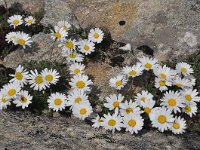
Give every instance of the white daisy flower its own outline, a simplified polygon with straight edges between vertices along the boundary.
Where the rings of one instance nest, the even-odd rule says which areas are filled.
[[[0,94],[0,110],[8,108],[6,107],[9,106],[11,103],[9,98],[1,93]]]
[[[162,99],[161,100],[161,106],[165,106],[166,107],[170,110],[174,112],[174,113],[181,112],[181,109],[180,108],[184,107],[183,102],[183,100],[179,92],[169,91],[167,91],[164,95]]]
[[[43,71],[42,69],[41,75],[45,81],[46,82],[49,84],[56,84],[59,80],[60,76],[58,72],[56,71],[58,70],[52,69],[48,70],[46,67]]]
[[[194,71],[191,66],[191,65],[188,64],[183,62],[181,62],[176,65],[176,69],[178,73],[181,73],[186,76],[186,75],[190,75],[190,74],[194,73]]]
[[[28,46],[30,47],[32,42],[34,42],[30,39],[32,38],[27,34],[23,32],[17,32],[16,34],[16,38],[15,36],[13,43],[16,45],[19,45],[23,47],[24,49],[27,45]]]
[[[71,82],[69,82],[69,83],[73,90],[74,89],[75,89],[83,91],[90,91],[90,87],[88,86],[91,86],[93,83],[89,78],[87,75],[77,74],[79,75],[75,75],[72,79],[71,77]]]
[[[104,34],[103,31],[98,28],[94,28],[96,29],[91,29],[89,35],[88,34],[88,39],[93,42],[100,43],[103,41]]]
[[[139,60],[144,68],[145,70],[149,70],[152,69],[157,66],[157,64],[158,60],[155,58],[151,58],[142,56],[144,57],[140,58],[139,59]]]
[[[22,16],[20,15],[14,15],[8,18],[8,23],[11,25],[9,26],[13,26],[15,28],[23,23]]]
[[[175,77],[177,78],[173,81],[173,85],[177,86],[178,87],[183,89],[184,88],[188,86],[189,84],[188,85],[188,80],[184,78],[179,77]]]
[[[12,102],[17,105],[15,106],[18,107],[22,107],[22,109],[24,109],[29,106],[30,103],[31,105],[32,101],[31,101],[33,97],[29,95],[28,91],[21,91],[16,97],[14,101]]]
[[[185,119],[184,119],[180,117],[175,117],[175,119],[172,125],[171,126],[171,131],[175,134],[181,134],[185,132],[186,127],[186,123]]]
[[[80,63],[76,63],[72,64],[69,66],[70,74],[75,75],[84,73],[85,65]]]
[[[153,95],[147,91],[143,91],[145,90],[141,91],[140,93],[137,93],[137,96],[136,94],[135,101],[139,104],[137,105],[141,105],[141,102],[145,102],[147,100],[152,100],[153,99]]]
[[[61,47],[64,51],[68,51],[75,50],[76,49],[77,43],[75,39],[71,40],[73,39],[68,39],[68,40],[58,46]]]
[[[29,81],[30,87],[34,89],[34,90],[38,90],[41,91],[46,89],[49,85],[48,84],[42,75],[39,74],[37,70],[32,71],[31,69],[30,73],[31,73],[29,77]]]
[[[91,54],[91,53],[95,51],[95,44],[92,42],[88,40],[83,40],[79,42],[79,51],[85,55]]]
[[[160,65],[156,67],[154,67],[153,71],[155,75],[159,78],[161,78],[163,80],[171,80],[172,78],[172,76],[171,69],[165,65],[164,66],[160,66]]]
[[[198,95],[199,94],[197,90],[196,89],[192,90],[194,89],[185,89],[181,91],[181,94],[182,98],[186,104],[193,102],[199,102],[200,101],[200,97],[196,95]]]
[[[150,114],[152,110],[155,105],[156,102],[155,101],[151,99],[146,99],[148,100],[143,101],[145,102],[141,101],[141,105],[144,110],[145,113],[149,115]]]
[[[84,91],[76,90],[72,90],[67,97],[67,104],[65,105],[70,106],[71,106],[71,110],[75,105],[80,105],[78,104],[88,101],[88,97],[85,93]]]
[[[2,92],[3,96],[4,95],[9,99],[15,98],[20,91],[21,89],[20,85],[16,83],[9,83],[5,85],[4,86],[1,92]]]
[[[28,16],[28,17],[24,19],[26,23],[26,24],[24,25],[29,26],[33,24],[35,24],[35,18],[32,16]]]
[[[174,120],[173,115],[172,117],[171,111],[166,109],[167,108],[161,108],[157,109],[157,107],[155,111],[152,111],[151,116],[150,118],[152,122],[152,126],[158,128],[159,131],[163,132],[167,130],[171,127],[171,124]]]
[[[74,62],[82,62],[84,58],[83,55],[76,52],[63,51],[62,54],[63,57],[67,57],[66,58],[69,63]]]
[[[121,107],[122,101],[124,100],[124,96],[120,94],[116,95],[117,94],[112,94],[114,95],[110,95],[109,97],[106,97],[106,102],[108,103],[104,103],[104,106],[110,110],[112,110],[116,109],[117,113],[118,112],[120,107]]]
[[[185,105],[184,109],[183,107],[183,112],[184,112],[191,117],[194,115],[196,115],[198,107],[197,109],[197,107],[195,102]]]
[[[137,135],[138,131],[142,130],[144,123],[144,119],[140,116],[141,115],[137,113],[133,113],[129,115],[128,115],[123,118],[123,122],[124,126],[126,129],[127,132],[128,130],[131,134],[136,133]]]
[[[123,75],[117,75],[119,76],[110,79],[109,84],[112,88],[113,87],[118,90],[122,89],[126,84],[127,82],[126,76],[125,78]]]
[[[65,41],[65,37],[69,36],[68,35],[68,34],[65,29],[64,31],[64,28],[59,28],[57,25],[56,27],[55,25],[54,30],[55,31],[51,30],[51,37],[53,40],[57,40],[61,42],[64,42]]]
[[[113,115],[109,115],[111,114],[109,112],[107,116],[105,113],[103,118],[102,116],[102,124],[103,128],[105,128],[107,130],[111,130],[113,134],[115,131],[116,130],[120,131],[123,126],[122,121],[122,117],[115,112]]]
[[[49,97],[47,101],[48,102],[48,106],[49,108],[54,110],[55,111],[63,111],[61,110],[65,109],[67,100],[66,101],[66,96],[64,94],[56,92],[57,93],[52,93]]]
[[[130,115],[133,113],[137,113],[140,114],[141,113],[140,109],[137,104],[138,103],[131,101],[133,100],[128,101],[130,102],[126,101],[123,103],[121,103],[120,108],[120,112],[121,116],[125,116]]]
[[[6,34],[5,39],[8,43],[12,42],[13,44],[17,35],[16,32],[8,32],[10,33]]]
[[[99,115],[97,115],[97,117],[93,119],[92,120],[93,123],[92,127],[97,128],[101,127],[102,125],[102,121]]]
[[[78,105],[76,105],[73,107],[72,112],[74,116],[79,118],[83,120],[90,115],[93,111],[92,112],[92,108],[90,104],[91,103],[82,103]]]
[[[67,21],[61,20],[63,21],[59,21],[57,24],[58,27],[61,28],[62,28],[66,31],[68,31],[71,27],[71,26]]]
[[[138,64],[131,66],[133,67],[127,67],[129,66],[124,67],[122,71],[124,75],[127,75],[129,77],[133,77],[140,76],[143,72],[144,68],[143,68],[141,63],[136,63]]]
[[[173,81],[176,77],[177,77],[178,73],[176,70],[172,69],[171,70],[171,77]]]
[[[9,76],[14,77],[9,81],[11,82],[15,82],[15,83],[20,85],[22,87],[27,84],[29,76],[29,72],[24,69],[24,67],[20,65],[16,68],[15,73],[16,74],[12,74]]]
[[[192,87],[196,85],[196,79],[192,77],[193,78],[187,78],[186,76],[186,78],[188,82],[187,83],[187,87]]]
[[[172,86],[172,82],[170,82],[170,81],[159,78],[155,78],[155,87],[159,89],[160,91],[164,91],[168,90],[168,86]]]

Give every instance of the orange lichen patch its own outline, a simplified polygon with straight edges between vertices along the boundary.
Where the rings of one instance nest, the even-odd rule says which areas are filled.
[[[110,69],[110,66],[108,64],[104,63],[92,63],[87,66],[89,67],[86,67],[85,73],[88,75],[90,75],[94,77],[94,78],[93,82],[98,85],[102,85],[104,83],[108,82],[108,80],[107,75]]]

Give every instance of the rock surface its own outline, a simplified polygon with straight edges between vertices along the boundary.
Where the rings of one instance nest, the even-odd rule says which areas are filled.
[[[32,13],[33,13],[37,12],[44,8],[44,0],[0,0],[0,5],[5,5],[5,2],[3,1],[6,1],[8,7],[14,6],[12,5],[18,3],[22,4],[24,10],[28,11]]]
[[[196,42],[200,37],[199,25],[200,11],[200,2],[197,0],[178,0],[170,0],[166,1],[160,0],[117,0],[85,0],[83,4],[80,0],[70,0],[69,2],[71,7],[79,22],[82,27],[86,27],[92,25],[98,27],[105,27],[110,31],[113,38],[118,41],[128,43],[132,43],[133,50],[142,45],[147,45],[155,50],[155,57],[165,61],[173,57],[188,55],[200,50],[198,46],[200,44]],[[189,37],[184,37],[187,32],[191,33]]]
[[[43,33],[38,33],[40,34],[35,35],[32,37],[33,43],[31,48],[21,49],[19,49],[11,53],[4,58],[4,66],[8,68],[15,68],[20,64],[21,64],[25,61],[35,60],[36,61],[47,60],[51,60],[52,62],[56,61],[57,62],[63,63],[65,60],[61,55],[61,49],[57,47],[57,43],[53,42],[53,41],[50,37],[50,35]]]
[[[187,150],[191,149],[195,150],[199,149],[200,145],[199,141],[200,137],[197,133],[186,133],[185,135],[179,136],[171,135],[170,133],[166,134],[159,133],[155,131],[144,130],[143,132],[138,135],[132,135],[129,133],[118,133],[112,134],[102,129],[97,130],[86,124],[86,123],[75,118],[68,118],[64,116],[53,118],[49,118],[45,116],[40,116],[34,115],[26,111],[24,112],[17,112],[7,111],[0,113],[0,149],[15,150],[23,149],[36,150],[55,150],[70,149],[74,150],[81,149],[91,150],[95,149],[100,150],[110,149],[121,150],[126,150],[135,149],[140,150],[147,149],[151,150],[168,149],[182,149]]]

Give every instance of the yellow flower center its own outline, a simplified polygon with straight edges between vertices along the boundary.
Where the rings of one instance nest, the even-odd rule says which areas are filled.
[[[20,100],[21,103],[26,103],[27,102],[27,98],[25,97],[21,97]]]
[[[18,80],[22,80],[23,78],[23,76],[21,72],[17,72],[15,75],[16,79]]]
[[[33,20],[28,20],[28,22],[30,25],[33,24]]]
[[[8,101],[4,96],[1,100],[2,103],[6,103]]]
[[[116,125],[116,121],[114,119],[110,119],[108,122],[108,125],[111,126],[115,126]]]
[[[119,107],[119,103],[120,102],[116,101],[114,102],[113,103],[114,108],[115,107]]]
[[[101,119],[99,117],[98,120],[99,124],[101,121]]]
[[[162,80],[159,81],[160,86],[165,86],[166,85],[166,81]]]
[[[184,73],[188,72],[187,71],[187,68],[181,68],[181,72]]]
[[[129,72],[129,75],[134,76],[138,73],[137,72],[133,70]]]
[[[81,72],[80,69],[79,70],[78,68],[74,70],[75,75],[76,74],[79,74]]]
[[[94,36],[95,39],[98,39],[99,38],[99,34],[97,33],[95,33]]]
[[[114,84],[117,86],[121,86],[123,84],[122,81],[118,81]]]
[[[189,95],[186,95],[185,98],[187,101],[191,101],[192,99],[193,98]]]
[[[10,89],[8,92],[9,97],[10,96],[14,96],[16,94],[16,90],[14,89]]]
[[[70,56],[68,57],[72,58],[76,58],[77,55],[73,53],[72,53],[68,55]]]
[[[169,107],[170,106],[176,106],[176,100],[172,98],[168,100]]]
[[[166,116],[162,115],[161,114],[158,118],[158,122],[162,124],[164,124],[165,123],[167,119]]]
[[[144,112],[148,114],[151,112],[151,108],[147,107],[144,109]]]
[[[165,74],[161,73],[160,76],[160,78],[162,78],[166,79],[167,76]]]
[[[176,86],[178,87],[182,87],[184,85],[180,83],[177,83]]]
[[[75,99],[75,103],[79,103],[77,104],[81,103],[82,99],[82,98],[79,97]]]
[[[145,68],[151,69],[152,67],[152,65],[148,63],[146,65],[145,63]]]
[[[173,124],[173,128],[178,129],[180,128],[180,124],[176,122]]]
[[[84,48],[85,51],[87,51],[91,48],[87,45],[85,45]]]
[[[82,108],[81,110],[80,108],[80,113],[81,115],[85,115],[87,112],[88,111],[84,108]]]
[[[46,75],[45,80],[47,80],[49,82],[53,81],[54,78],[53,77],[50,73],[49,75]]]
[[[59,37],[60,39],[62,35],[58,32],[54,33],[54,36],[59,39]]]
[[[80,88],[81,89],[85,87],[85,82],[81,81],[79,81],[76,83],[76,87]]]
[[[128,121],[128,125],[132,127],[134,127],[136,125],[136,121],[133,119],[132,119]]]
[[[40,84],[43,83],[43,79],[42,76],[36,76],[35,79],[36,84]]]
[[[65,45],[67,48],[72,49],[74,48],[74,46],[73,42],[69,41],[71,42],[66,42]]]
[[[133,110],[133,109],[129,107],[129,108],[126,109],[126,113],[129,114],[134,111]]]
[[[23,39],[19,39],[18,42],[19,45],[25,45],[25,42],[27,42]]]
[[[146,98],[144,97],[142,97],[141,100],[143,102],[145,102]]]
[[[191,113],[191,108],[188,104],[186,107],[185,105],[185,112],[189,113],[190,111]]]
[[[63,26],[64,30],[68,30],[68,27],[67,26]]]
[[[14,25],[18,25],[20,21],[19,20],[15,20],[12,22]]]
[[[54,104],[57,106],[60,106],[62,104],[62,100],[59,98],[58,98],[54,100]]]

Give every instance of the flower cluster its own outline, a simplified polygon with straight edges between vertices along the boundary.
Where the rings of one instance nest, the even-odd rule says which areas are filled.
[[[122,69],[122,74],[120,74],[116,77],[110,79],[110,86],[118,90],[122,89],[128,82],[129,79],[134,78],[141,75],[145,72],[149,71],[153,73],[155,77],[155,87],[161,92],[162,98],[160,99],[154,99],[154,96],[149,92],[144,90],[139,93],[137,93],[133,100],[125,100],[125,97],[121,94],[113,94],[106,98],[106,102],[104,106],[114,113],[112,114],[108,113],[103,115],[103,117],[98,116],[92,121],[94,122],[93,127],[97,128],[102,127],[108,130],[112,130],[114,132],[123,128],[132,133],[137,133],[142,129],[144,125],[144,121],[143,116],[151,120],[151,125],[156,128],[160,131],[163,132],[167,130],[171,130],[175,134],[180,134],[185,132],[186,126],[186,122],[184,118],[180,117],[180,113],[185,113],[191,117],[196,114],[197,110],[197,104],[200,100],[197,90],[192,87],[195,86],[195,79],[192,75],[193,71],[192,67],[188,64],[183,62],[177,64],[175,69],[170,68],[165,65],[161,66],[155,58],[142,57],[135,65],[131,66],[127,66]]]
[[[31,37],[27,34],[23,32],[19,31],[17,32],[10,32],[7,34],[5,38],[8,43],[10,43],[10,42],[14,44],[15,45],[19,45],[23,47],[24,49],[27,45],[28,46],[30,47],[32,42],[31,39]],[[18,26],[22,25],[24,22],[25,26],[30,26],[35,23],[36,19],[31,16],[29,16],[23,19],[24,18],[20,15],[14,15],[8,18],[8,22],[12,27],[13,25],[14,29]]]
[[[24,67],[20,65],[16,68],[15,73],[10,75],[12,78],[8,84],[4,85],[2,89],[0,91],[0,110],[8,108],[6,107],[11,104],[12,101],[18,107],[22,107],[22,109],[24,109],[30,105],[28,104],[31,104],[33,96],[29,95],[29,91],[24,90],[22,90],[27,88],[24,86],[30,85],[30,88],[34,89],[32,90],[40,91],[44,90],[50,87],[50,85],[55,84],[58,82],[59,78],[60,77],[58,72],[55,70],[49,70],[46,68],[39,74],[37,70],[31,70],[30,72],[25,69],[24,68]]]
[[[91,29],[88,35],[88,37],[87,39],[83,39],[81,38],[77,39],[73,37],[70,36],[68,32],[72,27],[67,21],[59,21],[55,27],[54,25],[54,30],[51,31],[51,37],[52,39],[57,41],[61,43],[57,46],[61,47],[62,51],[63,57],[67,57],[66,58],[69,63],[74,62],[82,62],[84,59],[84,55],[88,55],[95,51],[95,44],[98,44],[102,42],[104,35],[104,33],[99,28]]]

